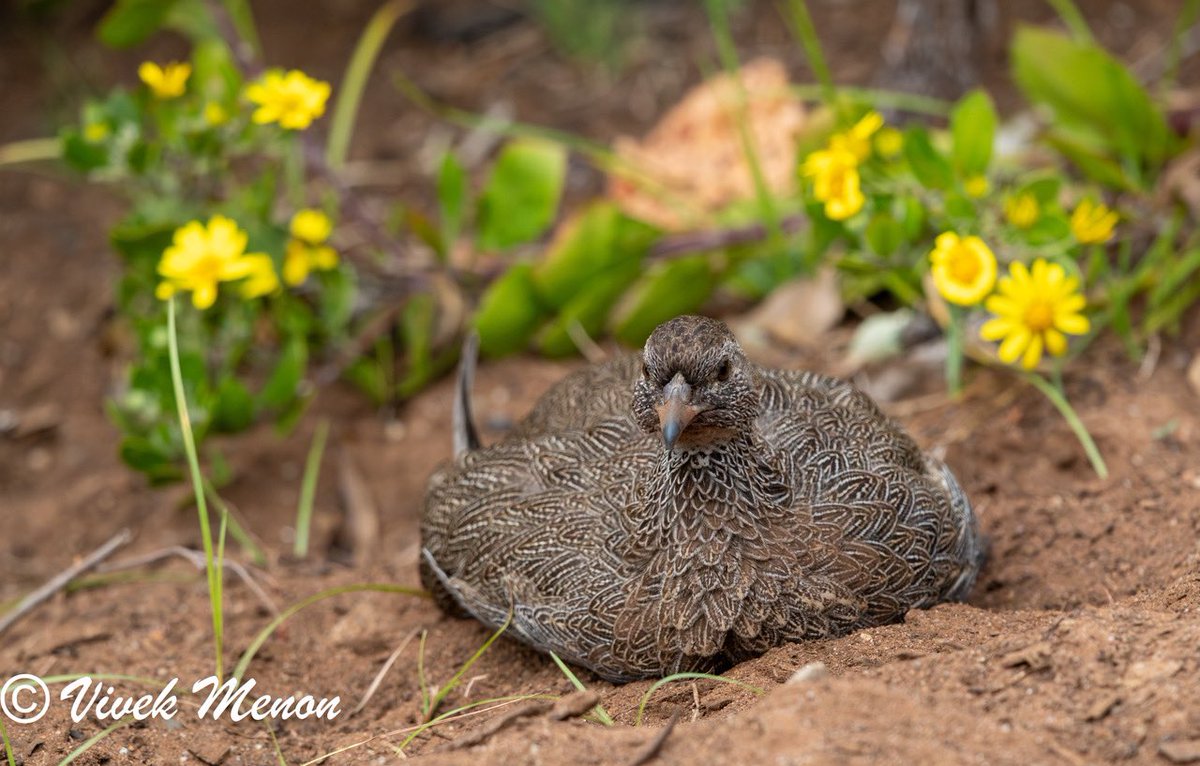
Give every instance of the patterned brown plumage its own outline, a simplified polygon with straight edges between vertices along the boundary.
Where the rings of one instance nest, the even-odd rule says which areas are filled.
[[[444,609],[497,627],[513,614],[508,634],[617,682],[690,670],[713,670],[789,641],[826,637],[902,619],[908,609],[966,597],[981,564],[982,545],[972,508],[948,468],[926,455],[861,392],[844,382],[810,373],[761,368],[747,360],[729,330],[719,321],[689,315],[662,324],[650,337],[643,352],[573,373],[548,392],[522,424],[500,443],[483,449],[464,435],[456,443],[470,446],[430,479],[424,510],[422,579]]]

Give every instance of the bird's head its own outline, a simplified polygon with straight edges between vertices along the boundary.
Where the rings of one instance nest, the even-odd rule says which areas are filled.
[[[642,370],[633,390],[633,414],[641,428],[648,433],[660,435],[666,449],[703,447],[725,441],[750,429],[759,413],[759,400],[752,367],[733,335],[723,323],[713,319],[696,316],[681,316],[659,325],[648,339],[642,353]]]

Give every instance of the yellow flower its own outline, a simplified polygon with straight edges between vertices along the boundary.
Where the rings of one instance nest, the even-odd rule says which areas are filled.
[[[291,239],[287,245],[283,273],[285,282],[291,286],[296,286],[305,282],[311,270],[329,270],[335,268],[338,262],[338,255],[334,249],[326,245],[313,246],[297,239]]]
[[[325,213],[317,209],[303,209],[296,212],[290,221],[290,232],[293,237],[313,245],[324,243],[331,235],[333,226],[331,221]]]
[[[1077,241],[1084,244],[1097,244],[1106,242],[1112,237],[1114,228],[1118,220],[1118,214],[1101,203],[1095,203],[1090,200],[1083,200],[1076,208],[1072,214],[1070,221],[1070,227]]]
[[[1067,276],[1063,266],[1037,258],[1030,271],[1020,262],[1011,263],[1009,275],[1000,279],[997,293],[987,300],[985,308],[997,316],[981,326],[980,335],[986,341],[1001,341],[997,356],[1008,365],[1019,361],[1025,369],[1033,369],[1039,362],[1044,350],[1055,356],[1062,356],[1068,347],[1065,334],[1080,335],[1087,333],[1090,327],[1088,319],[1080,313],[1087,303],[1079,291],[1077,278]]]
[[[190,76],[192,69],[190,64],[173,62],[161,68],[157,63],[146,61],[139,66],[138,75],[142,82],[146,84],[158,99],[171,99],[182,95],[185,91],[187,81]]]
[[[934,250],[930,253],[931,263],[931,274],[936,288],[943,298],[952,303],[963,306],[972,306],[984,299],[991,291],[995,283],[997,272],[997,264],[994,254],[980,238],[975,236],[960,237],[954,232],[946,232],[936,237]]]
[[[257,81],[248,85],[245,92],[247,99],[258,106],[251,118],[256,124],[279,123],[284,129],[299,130],[307,128],[314,120],[322,115],[331,90],[329,84],[309,77],[299,70],[292,70],[285,73],[279,70],[271,70]]]
[[[227,111],[219,102],[214,101],[210,101],[205,104],[203,112],[203,117],[206,123],[212,127],[218,127],[229,121],[229,115]]]
[[[871,138],[885,123],[879,112],[871,111],[858,121],[854,126],[844,133],[839,133],[832,136],[829,142],[829,148],[833,150],[843,150],[848,152],[855,158],[856,162],[861,162],[869,157],[871,149]]]
[[[904,141],[902,131],[890,126],[884,126],[875,137],[875,146],[881,156],[890,159],[897,157],[903,150]]]
[[[264,254],[245,254],[247,236],[232,219],[215,214],[206,225],[198,221],[192,221],[175,231],[172,244],[164,252],[157,269],[164,280],[157,288],[156,295],[161,299],[168,299],[179,291],[191,291],[194,307],[203,310],[215,303],[220,282],[239,280],[254,275],[256,268],[256,259]]]
[[[803,175],[814,178],[814,196],[825,204],[825,214],[832,220],[845,220],[861,210],[865,202],[855,158],[848,150],[832,148],[814,152],[806,158],[802,169]]]
[[[90,143],[98,143],[106,139],[111,133],[111,129],[107,122],[90,122],[83,128],[83,136],[86,141]]]
[[[244,298],[251,299],[275,292],[281,287],[272,259],[268,255],[261,253],[256,253],[244,256],[248,271],[247,277],[240,287],[240,293]]]
[[[1040,215],[1040,210],[1038,200],[1032,193],[1026,192],[1013,196],[1008,196],[1004,202],[1004,214],[1009,223],[1020,229],[1027,229],[1037,222]]]
[[[964,183],[964,190],[968,196],[977,199],[986,195],[990,190],[990,183],[986,176],[979,174],[967,178]]]

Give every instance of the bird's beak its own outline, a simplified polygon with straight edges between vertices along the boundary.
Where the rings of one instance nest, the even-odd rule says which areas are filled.
[[[661,427],[664,446],[669,450],[673,448],[679,436],[688,425],[704,408],[690,403],[691,388],[686,381],[682,373],[677,373],[674,377],[663,389],[664,399],[656,408]]]

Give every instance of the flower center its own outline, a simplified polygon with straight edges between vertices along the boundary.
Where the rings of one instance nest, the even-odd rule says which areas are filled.
[[[1032,331],[1041,332],[1051,328],[1054,322],[1054,311],[1052,306],[1044,300],[1035,300],[1028,305],[1024,314],[1024,322]]]
[[[981,265],[978,258],[971,252],[965,248],[960,247],[955,249],[949,260],[948,271],[953,280],[961,284],[973,284],[980,275]]]
[[[207,250],[203,256],[196,262],[192,272],[192,277],[202,281],[218,281],[221,274],[224,261],[217,253],[211,250]]]

